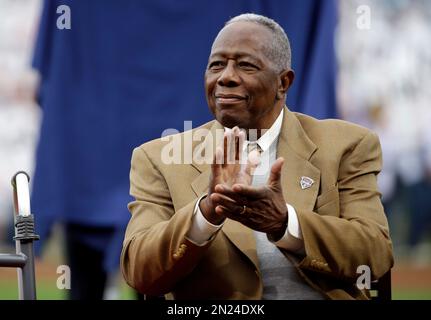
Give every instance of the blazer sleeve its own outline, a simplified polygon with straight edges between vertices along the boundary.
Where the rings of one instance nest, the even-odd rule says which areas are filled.
[[[127,228],[121,256],[121,269],[126,282],[132,287],[144,294],[159,295],[171,292],[175,284],[189,274],[194,268],[212,241],[202,246],[197,246],[185,238],[191,224],[193,212],[197,199],[175,212],[168,186],[162,174],[142,147],[135,149],[132,156],[130,178],[130,193],[136,199],[129,204],[129,209],[132,215]]]
[[[381,201],[381,196],[377,184],[377,176],[381,169],[382,163],[382,154],[378,137],[373,132],[369,132],[344,154],[339,165],[338,184],[340,216],[320,215],[314,212],[296,209],[303,236],[306,256],[299,264],[300,268],[323,273],[336,278],[353,282],[358,278],[357,268],[362,265],[369,266],[372,279],[378,279],[393,266],[392,243],[390,239],[388,224]]]

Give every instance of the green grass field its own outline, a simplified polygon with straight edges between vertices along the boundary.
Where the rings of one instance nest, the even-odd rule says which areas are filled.
[[[37,298],[41,300],[61,300],[67,298],[66,290],[59,290],[55,285],[55,281],[50,281],[44,280],[37,283]],[[431,289],[400,289],[394,288],[393,293],[393,300],[431,300]],[[17,283],[15,279],[2,279],[0,282],[0,300],[14,300],[18,299]],[[119,299],[126,300],[134,299],[133,292],[125,285],[123,285],[120,294]]]
[[[431,300],[431,289],[410,289],[412,290],[407,289],[401,290],[403,289],[394,289],[393,292],[393,300]]]
[[[56,286],[55,281],[49,281],[46,280],[37,282],[37,300],[62,300],[67,299],[67,290],[59,290]],[[0,282],[0,300],[17,300],[18,296],[17,281],[14,279],[2,279]],[[119,296],[119,300],[130,300],[134,299],[133,291],[124,284],[121,289]]]

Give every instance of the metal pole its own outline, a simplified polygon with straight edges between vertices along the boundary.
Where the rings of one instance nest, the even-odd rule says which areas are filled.
[[[27,263],[20,269],[22,270],[23,298],[25,300],[36,300],[35,272],[34,260],[33,247],[33,242],[28,242],[30,241],[25,242],[21,240],[21,251],[27,258],[28,256]]]
[[[24,255],[27,261],[18,271],[18,277],[19,299],[28,300],[36,300],[35,272],[33,246],[33,241],[39,239],[34,230],[34,217],[31,213],[30,205],[29,186],[29,177],[26,173],[21,171],[15,174],[12,180],[15,215],[15,235],[17,255]]]
[[[25,255],[19,254],[0,254],[0,267],[10,267],[21,268],[25,265],[27,261],[27,257]]]

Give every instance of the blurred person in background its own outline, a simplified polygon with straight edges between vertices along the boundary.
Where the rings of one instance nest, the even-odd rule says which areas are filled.
[[[339,98],[341,113],[344,118],[367,126],[378,132],[381,139],[384,165],[379,181],[393,234],[396,251],[411,261],[431,261],[429,246],[429,228],[431,216],[431,192],[428,172],[429,164],[428,151],[429,121],[431,117],[431,110],[429,103],[431,96],[429,89],[431,82],[431,29],[429,25],[431,14],[431,2],[416,0],[398,1],[386,0],[384,1],[340,1],[340,7],[343,12],[338,35],[338,52],[340,64]],[[357,15],[356,8],[361,5],[369,6],[371,15],[370,29],[360,30],[356,24]]]

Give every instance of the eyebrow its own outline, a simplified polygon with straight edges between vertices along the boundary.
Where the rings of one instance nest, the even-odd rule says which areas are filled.
[[[236,58],[249,58],[256,62],[256,63],[263,64],[263,61],[260,59],[254,56],[249,53],[243,52],[238,52],[234,54],[235,59]],[[221,52],[215,52],[209,56],[209,60],[214,59],[218,57],[223,57],[227,55],[227,53]]]

